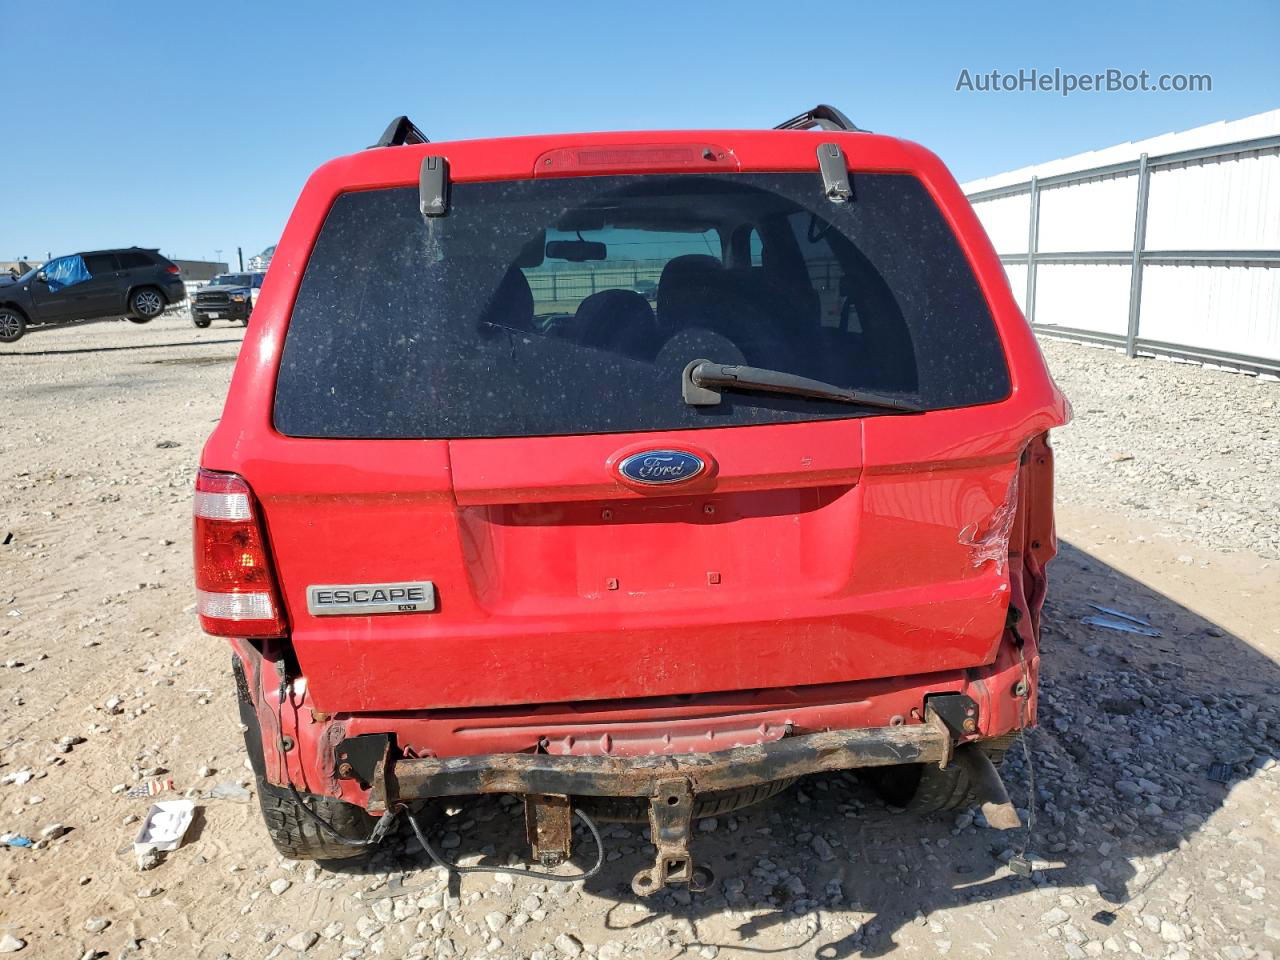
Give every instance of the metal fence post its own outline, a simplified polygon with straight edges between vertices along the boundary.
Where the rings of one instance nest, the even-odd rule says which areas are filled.
[[[1139,159],[1135,219],[1128,320],[1126,339],[1126,357],[1131,358],[1136,357],[1136,341],[1139,329],[1142,290],[1143,264],[1150,182],[1150,173],[1147,153],[1142,153]]]
[[[1021,261],[1027,271],[1024,306],[1028,322],[1036,321],[1038,266],[1064,264],[1131,265],[1130,302],[1125,329],[1086,329],[1065,323],[1035,324],[1038,333],[1063,339],[1103,344],[1126,351],[1132,358],[1140,340],[1146,350],[1199,363],[1216,363],[1235,370],[1280,376],[1280,353],[1268,348],[1252,353],[1238,352],[1239,330],[1222,323],[1207,331],[1210,345],[1162,341],[1149,323],[1146,335],[1142,335],[1141,324],[1146,266],[1242,267],[1270,280],[1268,272],[1280,270],[1280,248],[1233,248],[1160,250],[1147,248],[1152,174],[1166,170],[1201,166],[1224,160],[1238,161],[1277,157],[1280,152],[1280,133],[1263,137],[1155,154],[1034,178],[1029,178],[970,193],[969,200],[979,210],[985,202],[1029,196],[1027,245],[1020,252],[1014,243],[999,258],[1010,270]],[[1038,251],[1040,192],[1051,189],[1068,188],[1090,181],[1138,175],[1135,205],[1133,249]],[[1261,180],[1240,195],[1233,195],[1225,205],[1237,219],[1255,216],[1260,204],[1270,213],[1272,197]],[[1267,292],[1259,302],[1241,307],[1258,311],[1261,326],[1270,334],[1276,332],[1280,311],[1273,309],[1274,298]],[[1221,299],[1211,306],[1205,323],[1218,319],[1217,314],[1234,307]],[[1219,276],[1207,271],[1197,280],[1202,286]],[[1203,199],[1208,188],[1201,185],[1191,196]],[[1074,194],[1061,198],[1069,203]]]
[[[1038,248],[1039,218],[1040,213],[1038,177],[1033,176],[1030,181],[1029,190],[1029,230],[1027,250],[1027,268],[1025,305],[1024,314],[1029,325],[1034,325],[1036,289],[1036,255]]]

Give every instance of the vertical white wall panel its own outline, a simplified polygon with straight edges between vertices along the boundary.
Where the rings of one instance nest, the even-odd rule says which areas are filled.
[[[1143,292],[1139,327],[1141,338],[1250,356],[1280,358],[1280,268],[1220,266],[1147,265],[1144,271]]]
[[[1038,252],[1111,251],[1132,250],[1138,179],[1136,174],[1040,189],[1040,216]]]
[[[1280,248],[1280,153],[1272,144],[1280,133],[1280,110],[1241,120],[1096,151],[987,178],[968,185],[974,192],[1017,187],[1034,175],[1044,178],[1090,170],[1106,164],[1134,164],[1133,172],[1106,175],[1075,183],[1041,186],[1037,254],[1050,259],[1056,254],[1127,254],[1132,250],[1138,187],[1137,160],[1144,150],[1152,160],[1144,249],[1147,253],[1204,255],[1205,264],[1144,264],[1138,339],[1280,362],[1280,265],[1211,263],[1215,252],[1259,251],[1273,257]],[[1034,319],[1037,325],[1065,327],[1123,337],[1127,334],[1131,263],[1037,263]],[[977,203],[973,205],[1001,255],[1025,253],[1031,211],[1027,192]],[[1161,167],[1161,156],[1187,150],[1211,152],[1214,144],[1238,145],[1252,140],[1256,152],[1187,160]],[[1012,290],[1024,313],[1027,272],[1023,263],[1005,264]]]
[[[1274,154],[1200,163],[1152,171],[1146,248],[1152,250],[1280,249],[1280,156]]]
[[[1005,270],[1015,299],[1025,315],[1026,311],[1026,296],[1027,270],[1025,264],[1005,264]]]
[[[1028,192],[1011,196],[982,201],[973,204],[973,208],[999,254],[1017,254],[1026,252],[1028,239],[1030,203]]]
[[[1061,326],[1097,332],[1123,335],[1127,332],[1130,270],[1129,265],[1088,264],[1054,265],[1037,264],[1035,320],[1037,324]]]

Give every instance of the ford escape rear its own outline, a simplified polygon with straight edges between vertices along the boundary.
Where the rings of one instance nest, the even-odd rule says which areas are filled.
[[[772,130],[568,135],[431,144],[402,117],[373,149],[326,164],[308,182],[283,236],[197,481],[195,546],[199,615],[207,632],[231,638],[248,744],[272,838],[289,856],[350,857],[428,799],[503,791],[523,796],[535,859],[553,865],[569,857],[572,817],[647,816],[657,850],[632,881],[636,893],[705,880],[688,850],[691,819],[766,797],[806,772],[862,768],[893,801],[925,810],[986,801],[993,824],[1016,823],[992,761],[1035,716],[1040,611],[1053,552],[1051,430],[1068,417],[990,244],[954,181],[934,155],[910,143],[862,132],[825,106]]]

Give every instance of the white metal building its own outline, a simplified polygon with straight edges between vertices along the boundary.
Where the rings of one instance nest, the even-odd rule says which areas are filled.
[[[1014,291],[1037,332],[1127,347],[1128,352],[1179,356],[1257,372],[1280,373],[1280,109],[1230,122],[1221,122],[1035,165],[967,183],[963,186],[1005,264]]]

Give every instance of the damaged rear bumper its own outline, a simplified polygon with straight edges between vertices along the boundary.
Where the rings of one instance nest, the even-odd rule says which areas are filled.
[[[684,780],[694,794],[733,789],[819,772],[923,762],[947,764],[952,756],[955,735],[935,710],[929,709],[924,723],[874,728],[831,731],[791,737],[769,743],[733,748],[710,753],[633,757],[526,754],[497,754],[463,757],[395,759],[385,755],[374,767],[368,809],[377,814],[401,802],[437,797],[495,793],[621,797],[656,797],[670,780]]]
[[[1017,825],[1017,816],[989,760],[971,744],[964,743],[966,722],[975,712],[972,700],[960,694],[931,698],[920,723],[820,732],[708,753],[622,757],[607,755],[494,754],[441,758],[394,758],[389,740],[382,740],[380,757],[370,770],[369,811],[387,814],[412,801],[440,797],[494,793],[515,794],[524,797],[528,836],[536,859],[548,866],[563,863],[571,855],[571,814],[575,797],[630,797],[647,799],[650,834],[656,851],[651,864],[632,878],[632,891],[645,897],[672,883],[702,889],[712,880],[709,869],[695,865],[690,849],[695,798],[701,794],[730,790],[822,772],[901,764],[934,763],[944,767],[954,761],[973,767],[974,782],[986,789],[984,809],[994,824]],[[352,741],[344,741],[339,750],[357,751]]]

